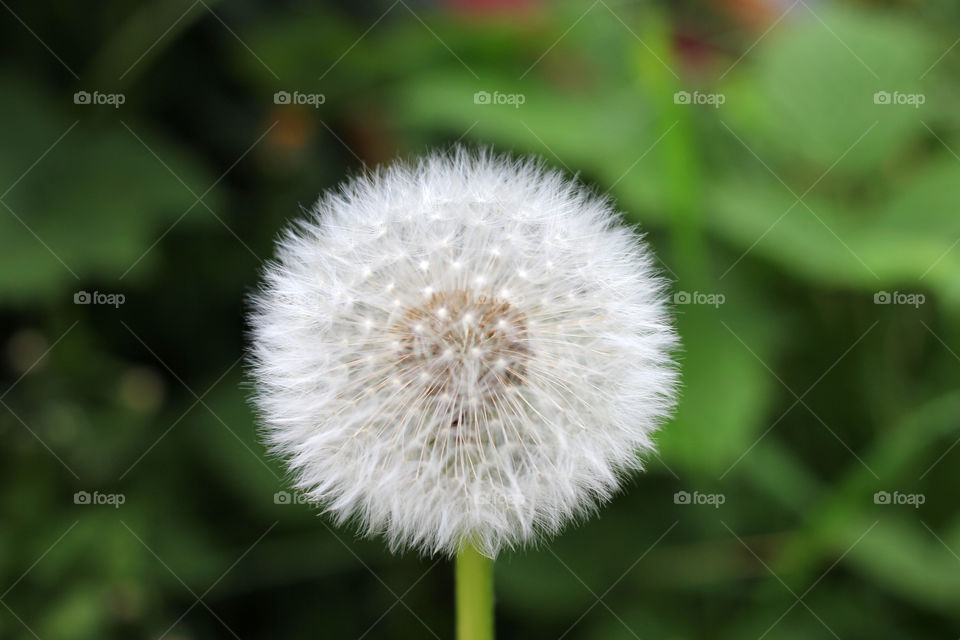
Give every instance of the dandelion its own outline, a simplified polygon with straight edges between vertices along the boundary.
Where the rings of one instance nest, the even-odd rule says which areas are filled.
[[[253,369],[266,440],[287,462],[298,488],[342,523],[353,521],[366,533],[383,535],[392,547],[452,555],[469,546],[486,556],[559,531],[566,522],[597,509],[653,448],[652,434],[672,409],[676,374],[669,355],[676,342],[664,302],[664,281],[655,274],[651,254],[637,235],[623,226],[611,203],[537,162],[459,149],[410,164],[400,163],[357,178],[320,200],[309,217],[286,232],[254,303]]]

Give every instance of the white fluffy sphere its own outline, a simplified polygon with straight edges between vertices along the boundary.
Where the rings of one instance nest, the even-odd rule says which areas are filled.
[[[626,472],[641,467],[641,455],[653,449],[651,435],[672,409],[676,374],[669,352],[677,344],[664,301],[664,281],[655,275],[649,250],[620,220],[612,205],[538,162],[459,150],[427,157],[415,165],[399,163],[358,178],[320,199],[310,216],[281,237],[277,259],[269,265],[253,314],[253,372],[268,445],[286,460],[299,488],[342,522],[354,519],[365,532],[385,535],[391,546],[452,554],[467,540],[486,555],[560,529],[572,517],[588,512],[613,494]]]

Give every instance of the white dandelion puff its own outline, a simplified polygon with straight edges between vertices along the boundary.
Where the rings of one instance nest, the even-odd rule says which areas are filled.
[[[651,436],[673,407],[676,372],[669,355],[676,343],[664,300],[664,281],[654,273],[651,254],[636,234],[621,225],[612,204],[537,162],[459,150],[427,157],[414,165],[400,163],[357,178],[320,200],[309,217],[285,233],[253,306],[253,364],[257,402],[269,446],[286,460],[298,488],[342,523],[354,519],[365,533],[385,535],[392,548],[412,547],[424,552],[453,554],[467,540],[486,556],[558,530],[567,522],[610,498],[627,472],[641,467],[642,455],[653,450]]]

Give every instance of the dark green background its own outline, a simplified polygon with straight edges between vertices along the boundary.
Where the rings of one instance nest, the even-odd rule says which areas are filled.
[[[630,223],[640,223],[679,296],[724,304],[677,304],[684,389],[676,418],[663,428],[659,456],[595,517],[536,547],[504,555],[497,564],[497,625],[502,638],[957,638],[960,634],[960,446],[960,91],[960,9],[952,2],[719,1],[698,3],[547,2],[355,3],[173,1],[3,2],[0,8],[0,470],[0,638],[449,638],[453,630],[451,565],[446,560],[390,555],[379,540],[359,540],[303,504],[277,504],[290,485],[257,440],[242,363],[245,303],[278,231],[326,189],[362,168],[458,141],[537,155],[615,197]],[[325,95],[320,107],[274,104],[277,91]],[[76,91],[123,94],[122,106],[74,104]],[[79,291],[125,295],[122,306],[73,304]],[[474,103],[477,91],[524,95],[521,106]],[[677,91],[724,96],[722,105],[676,103]],[[74,503],[80,492],[123,495],[123,505]],[[875,103],[880,91],[924,97],[920,105]],[[722,497],[723,505],[676,504],[680,492]],[[922,499],[922,505],[876,503],[880,491]]]

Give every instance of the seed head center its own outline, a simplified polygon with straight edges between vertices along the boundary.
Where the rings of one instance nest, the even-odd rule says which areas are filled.
[[[462,408],[493,399],[517,385],[523,380],[529,355],[526,316],[507,302],[467,290],[434,293],[424,304],[407,309],[393,329],[398,335],[398,366],[405,377],[418,381],[423,392],[430,396],[439,396]]]

